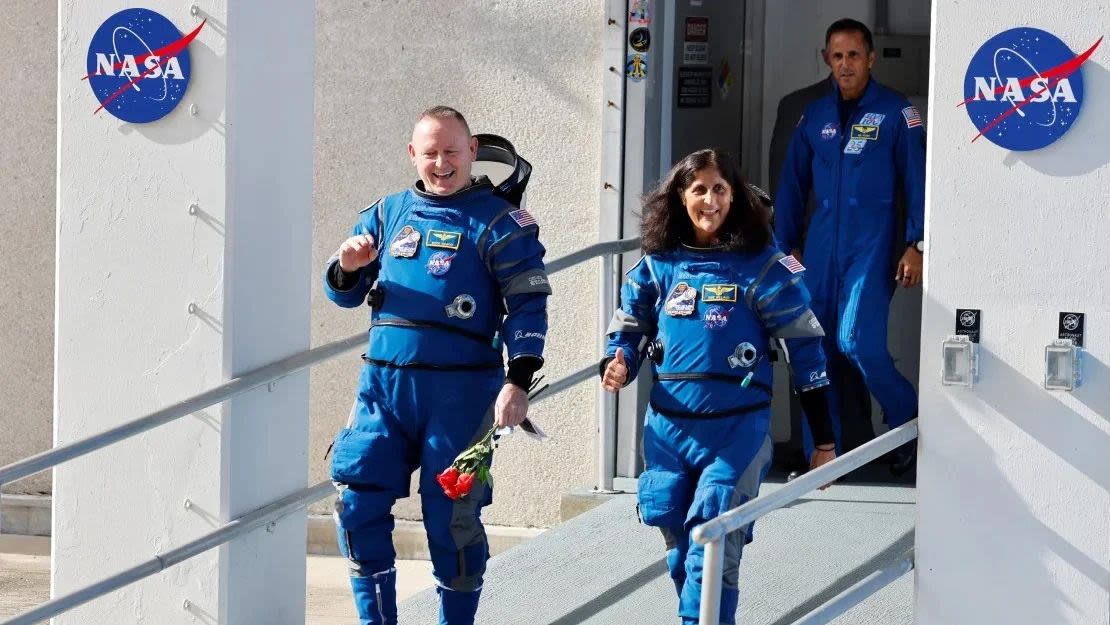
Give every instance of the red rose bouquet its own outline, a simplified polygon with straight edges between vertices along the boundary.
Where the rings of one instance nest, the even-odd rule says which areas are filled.
[[[496,424],[477,442],[459,454],[450,466],[436,476],[436,480],[449,498],[456,500],[469,494],[476,480],[488,485],[490,478],[489,467],[499,434]],[[542,440],[547,436],[526,417],[520,426],[530,437]],[[547,387],[546,385],[528,396],[532,401]],[[533,390],[538,384],[542,376],[531,385]]]

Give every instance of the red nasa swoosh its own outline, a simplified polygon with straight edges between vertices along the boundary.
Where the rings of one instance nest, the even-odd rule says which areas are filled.
[[[1086,52],[1048,70],[1039,76],[1043,78],[1049,78],[1044,87],[1034,92],[1020,103],[1016,103],[1009,109],[981,129],[979,133],[970,141],[973,143],[1017,111],[1032,102],[1034,98],[1056,86],[1060,81],[1065,79],[1078,70],[1081,65],[1088,60],[1104,38],[1100,37]],[[1038,77],[1034,75],[1021,80],[1018,84],[1023,88],[1027,87]],[[1006,85],[1001,85],[994,90],[994,94],[1005,92]],[[974,96],[960,103],[957,107],[963,106],[975,99]]]
[[[142,63],[151,56],[157,56],[164,59],[153,67],[147,69],[138,76],[121,87],[117,91],[101,102],[101,106],[94,111],[94,115],[98,113],[130,87],[149,74],[155,69],[161,67],[168,59],[177,55],[193,41],[206,23],[207,18],[189,34],[154,51],[136,58],[136,64]],[[114,64],[113,69],[119,69],[123,66],[122,62]],[[81,79],[87,79],[94,74],[89,73]]]

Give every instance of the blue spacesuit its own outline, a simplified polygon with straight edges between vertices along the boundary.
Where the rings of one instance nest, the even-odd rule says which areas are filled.
[[[902,96],[871,80],[854,109],[839,100],[839,88],[808,105],[791,141],[775,202],[775,235],[785,252],[801,248],[807,269],[806,283],[813,296],[812,308],[825,331],[825,353],[841,352],[860,370],[869,389],[883,409],[886,423],[893,428],[906,422],[915,414],[917,402],[913,386],[897,371],[887,348],[889,303],[895,286],[896,260],[906,244],[923,240],[925,135],[919,112]],[[904,188],[908,207],[905,223],[899,223],[894,200],[899,184]],[[805,205],[811,188],[818,203],[803,243]],[[839,402],[830,398],[830,414],[838,441],[840,434]],[[806,458],[813,453],[812,439],[803,419]]]
[[[396,604],[392,505],[397,498],[408,496],[411,472],[419,467],[423,519],[441,602],[441,624],[472,624],[489,552],[479,510],[492,501],[489,487],[477,481],[468,496],[450,500],[435,481],[435,475],[450,466],[457,454],[482,437],[493,424],[493,404],[505,380],[501,344],[508,353],[511,378],[515,362],[534,361],[527,377],[541,364],[547,326],[546,301],[550,291],[536,222],[529,213],[505,200],[484,177],[453,195],[439,196],[422,192],[419,186],[384,198],[363,211],[351,234],[371,234],[379,251],[377,260],[353,274],[343,272],[334,257],[325,271],[324,291],[338,306],[357,307],[367,300],[373,307],[367,352],[350,418],[335,440],[331,476],[340,493],[335,509],[340,549],[351,563],[351,581],[362,624],[396,624]]]
[[[772,446],[769,431],[772,367],[768,354],[770,338],[786,339],[797,390],[804,392],[828,385],[820,339],[822,328],[809,308],[809,296],[802,281],[804,267],[770,248],[758,253],[734,253],[719,249],[684,247],[676,251],[645,256],[628,274],[622,289],[622,301],[609,328],[608,357],[623,349],[630,380],[635,379],[641,360],[641,344],[646,342],[655,380],[645,418],[643,446],[646,467],[638,483],[639,514],[645,524],[661,528],[666,543],[668,568],[679,596],[679,615],[685,624],[698,622],[704,548],[691,540],[693,528],[755,497],[771,460]],[[720,613],[722,623],[733,623],[738,601],[738,570],[743,545],[752,539],[750,526],[728,537]]]

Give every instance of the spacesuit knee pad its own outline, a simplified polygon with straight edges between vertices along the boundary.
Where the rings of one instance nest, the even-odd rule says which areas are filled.
[[[334,505],[334,516],[337,526],[348,531],[362,532],[376,529],[389,533],[393,528],[391,509],[397,497],[395,493],[372,487],[351,486],[340,484],[339,493]]]
[[[739,498],[735,487],[712,484],[698,486],[694,494],[688,517],[689,523],[698,524],[704,523],[730,510]]]
[[[424,495],[422,509],[434,574],[440,586],[455,591],[468,592],[480,589],[489,555],[485,531],[479,517],[480,500],[481,492],[473,492],[457,500],[451,500],[441,495]]]
[[[719,516],[744,502],[745,498],[738,493],[735,487],[719,485],[704,485],[696,490],[687,523],[687,529],[692,530],[694,526],[702,524]],[[736,587],[736,572],[744,545],[750,541],[752,524],[748,524],[745,528],[734,531],[727,536],[725,542],[725,585]]]
[[[482,541],[459,548],[429,543],[429,551],[433,566],[433,574],[438,585],[449,590],[459,592],[472,592],[481,589],[488,558],[488,545],[483,535]]]
[[[663,528],[683,528],[690,499],[690,479],[683,474],[657,469],[650,469],[643,472],[638,478],[638,502],[640,518],[645,525]]]

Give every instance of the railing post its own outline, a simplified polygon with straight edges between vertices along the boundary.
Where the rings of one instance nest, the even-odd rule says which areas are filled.
[[[724,561],[724,543],[727,535],[723,534],[721,536],[711,541],[704,546],[704,554],[702,576],[702,587],[700,604],[699,625],[718,625],[720,621],[720,606]]]
[[[595,490],[599,492],[613,492],[613,486],[616,458],[616,395],[603,389],[598,385],[598,481]],[[616,307],[615,254],[607,254],[602,257],[602,267],[599,298],[599,335],[604,337],[611,315]]]

